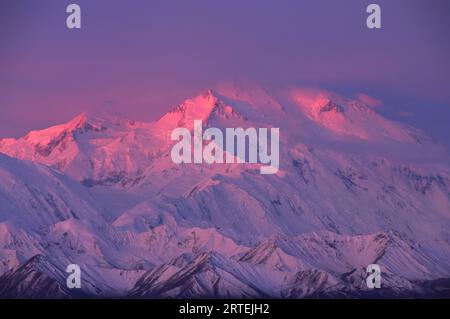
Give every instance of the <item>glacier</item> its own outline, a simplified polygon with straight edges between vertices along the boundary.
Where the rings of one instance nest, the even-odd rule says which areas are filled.
[[[63,124],[29,133],[22,138],[0,138],[0,298],[72,298],[83,297],[174,298],[252,298],[419,297],[450,296],[450,151],[421,130],[384,118],[362,102],[320,89],[294,88],[282,91],[271,91],[252,85],[242,86],[226,83],[185,101],[156,121],[142,122],[109,116],[98,116],[84,113]],[[261,176],[259,163],[209,164],[173,164],[170,155],[172,130],[178,126],[193,131],[194,120],[202,121],[204,128],[255,127],[280,127],[280,165],[277,174]],[[382,269],[382,289],[367,289],[365,267],[375,262]],[[79,264],[82,271],[82,289],[67,289],[65,268],[70,264]]]

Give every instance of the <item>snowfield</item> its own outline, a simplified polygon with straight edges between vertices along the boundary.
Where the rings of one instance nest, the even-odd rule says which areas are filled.
[[[109,117],[104,118],[83,114],[64,124],[29,133],[20,139],[0,139],[0,297],[9,298],[102,297],[167,298],[234,297],[240,298],[269,297],[281,298],[450,296],[450,152],[422,131],[384,118],[365,104],[327,91],[297,88],[284,92],[271,93],[256,86],[239,87],[232,84],[223,84],[183,103],[157,121],[148,123]],[[201,120],[205,127],[280,127],[280,169],[275,175],[260,175],[260,164],[174,164],[170,157],[172,130],[177,127],[192,129],[193,120]],[[74,263],[80,265],[82,272],[82,290],[71,290],[66,287],[66,266]],[[374,262],[382,269],[382,289],[371,290],[366,287],[366,267]]]

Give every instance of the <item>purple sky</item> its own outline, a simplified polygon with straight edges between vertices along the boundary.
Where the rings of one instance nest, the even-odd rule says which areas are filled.
[[[82,111],[106,109],[143,120],[154,119],[182,100],[225,80],[253,81],[271,87],[282,87],[286,85],[314,85],[349,95],[364,92],[383,101],[385,105],[378,110],[386,116],[424,128],[446,143],[450,144],[450,55],[450,1],[444,0],[326,0],[247,0],[177,0],[94,0],[1,0],[0,8],[0,137],[22,135],[31,129],[40,128],[66,120]],[[383,29],[374,31],[365,28],[366,6],[374,2],[382,6]],[[65,8],[70,3],[79,3],[82,9],[82,30],[68,30],[65,26]]]

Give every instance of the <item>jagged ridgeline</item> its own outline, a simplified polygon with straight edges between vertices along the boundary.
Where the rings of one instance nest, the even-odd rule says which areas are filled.
[[[294,89],[287,93],[270,92],[254,86],[223,85],[186,101],[153,123],[83,114],[64,124],[29,133],[20,139],[0,139],[0,297],[36,297],[43,298],[89,296],[97,297],[124,296],[142,298],[166,297],[279,297],[283,298],[365,296],[403,297],[448,295],[450,272],[450,171],[448,150],[420,130],[383,118],[362,102],[319,90]],[[280,164],[277,174],[261,175],[259,163],[207,164],[174,164],[169,153],[174,143],[169,137],[174,128],[185,127],[190,131],[195,120],[201,121],[205,128],[252,127],[280,127]],[[82,288],[78,290],[67,289],[65,268],[70,264],[79,264],[82,271]],[[382,272],[382,289],[369,290],[365,282],[367,266],[373,263],[380,265]]]

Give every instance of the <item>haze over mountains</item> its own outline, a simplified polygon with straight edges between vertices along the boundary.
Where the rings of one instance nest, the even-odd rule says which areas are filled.
[[[82,114],[66,123],[43,130],[30,132],[20,139],[0,139],[0,297],[130,296],[135,297],[302,297],[379,295],[390,296],[432,296],[447,292],[450,273],[450,152],[424,132],[382,117],[364,103],[321,90],[300,88],[274,93],[255,86],[238,87],[232,84],[225,84],[186,101],[156,121],[148,123],[111,117],[101,117]],[[206,127],[280,127],[280,169],[276,175],[260,175],[259,164],[174,164],[170,157],[171,146],[170,133],[176,127],[192,128],[193,120],[201,120]],[[365,283],[365,268],[372,263],[381,265],[383,290],[369,291]],[[69,290],[65,284],[67,264],[78,263],[82,270],[82,291]]]

